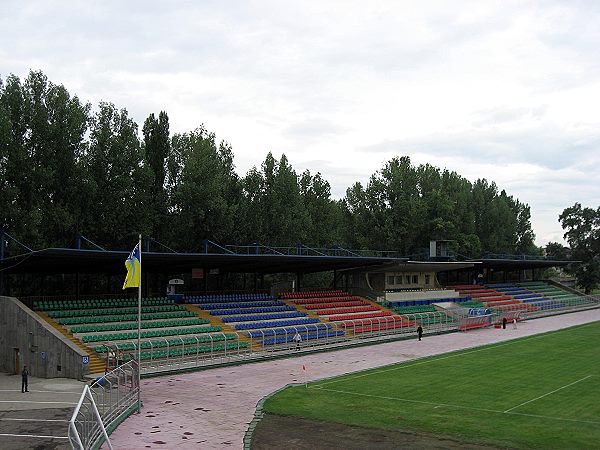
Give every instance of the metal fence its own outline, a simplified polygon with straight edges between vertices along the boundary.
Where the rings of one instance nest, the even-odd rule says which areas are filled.
[[[558,297],[550,298],[550,300],[530,301],[526,303],[522,303],[506,305],[502,305],[492,308],[496,323],[501,320],[503,315],[512,312],[519,312],[522,319],[542,317],[559,314],[567,312],[574,312],[597,307],[600,305],[600,301],[597,297],[582,295],[575,297],[568,298]]]
[[[69,440],[73,449],[81,450],[96,449],[106,440],[109,448],[113,449],[108,440],[108,436],[115,427],[130,414],[138,408],[138,395],[139,391],[138,378],[138,362],[133,360],[116,368],[90,385],[85,386],[79,401],[69,422],[68,434]]]
[[[300,352],[306,352],[330,348],[346,347],[357,344],[390,340],[415,335],[417,326],[421,326],[425,334],[459,331],[483,327],[502,322],[502,318],[518,320],[581,310],[600,306],[600,299],[588,295],[575,298],[497,306],[483,309],[481,315],[469,315],[472,309],[459,307],[430,312],[332,322],[330,328],[318,327],[311,325],[288,326],[284,328],[266,328],[243,332],[229,332],[207,333],[180,337],[145,339],[141,341],[142,364],[140,374],[145,375],[219,365],[229,363],[252,361]],[[109,357],[109,367],[135,358],[137,353],[137,341],[106,342],[106,353]],[[296,333],[301,337],[295,340]]]

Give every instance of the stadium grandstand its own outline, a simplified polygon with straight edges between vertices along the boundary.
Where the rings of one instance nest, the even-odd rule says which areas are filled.
[[[138,308],[138,299],[123,291],[115,280],[124,278],[123,263],[129,252],[99,249],[61,248],[32,251],[0,259],[2,286],[0,305],[2,351],[1,370],[17,374],[25,364],[38,377],[90,378],[98,388],[117,371],[116,384],[129,380],[127,397],[131,403],[109,420],[131,413],[135,402],[136,376],[146,377],[312,352],[412,337],[420,325],[426,334],[444,333],[496,326],[501,323],[599,307],[598,299],[553,282],[538,278],[544,268],[563,265],[568,262],[520,258],[495,258],[467,261],[415,261],[387,253],[350,251],[342,248],[314,249],[304,246],[283,249],[256,245],[234,249],[206,242],[203,253],[143,252],[141,312]],[[304,290],[303,280],[307,273],[331,273],[329,285]],[[88,292],[85,277],[106,277],[106,293]],[[44,278],[70,278],[71,282],[47,295]],[[247,288],[231,289],[226,279],[237,273]],[[290,281],[267,284],[264,276],[275,274]],[[138,335],[138,311],[141,318]]]

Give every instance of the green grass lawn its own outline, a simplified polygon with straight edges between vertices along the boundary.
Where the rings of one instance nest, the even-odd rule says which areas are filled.
[[[264,410],[269,413],[383,429],[423,431],[475,443],[483,443],[516,448],[600,448],[600,321],[555,332],[351,374],[284,390],[266,401]]]

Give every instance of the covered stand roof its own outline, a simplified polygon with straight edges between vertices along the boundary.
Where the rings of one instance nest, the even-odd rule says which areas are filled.
[[[217,268],[223,271],[242,273],[273,273],[314,272],[376,266],[392,262],[398,263],[407,261],[407,258],[376,257],[355,255],[355,256],[259,254],[215,253],[177,253],[143,252],[142,257],[142,264],[145,271],[170,274],[186,272],[196,268],[212,269]],[[34,273],[41,274],[64,273],[108,273],[119,274],[124,271],[124,262],[130,253],[126,251],[115,251],[51,248],[6,258],[0,262],[0,269],[7,273]]]
[[[499,270],[519,270],[545,268],[563,266],[574,263],[578,263],[580,261],[564,261],[541,259],[507,259],[483,259],[469,260],[469,262],[480,264],[480,266],[488,269]]]

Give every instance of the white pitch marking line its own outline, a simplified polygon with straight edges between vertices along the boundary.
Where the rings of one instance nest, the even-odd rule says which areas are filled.
[[[58,391],[38,390],[31,390],[28,392],[33,393],[45,393],[66,394],[81,394],[81,392],[67,391]],[[3,389],[0,389],[0,392],[23,392],[16,389],[14,390]]]
[[[42,422],[69,422],[69,420],[63,419],[44,419],[24,418],[0,418],[0,421],[21,421]]]
[[[66,436],[59,436],[39,435],[15,434],[12,434],[0,433],[0,436],[13,437],[18,437],[35,438],[56,439],[70,439]]]
[[[519,407],[527,404],[537,400],[554,393],[587,379],[591,377],[593,375],[589,375],[587,376],[582,378],[576,381],[566,385],[547,393],[535,398],[528,401],[522,403],[504,411],[504,413],[507,413]]]
[[[468,410],[488,412],[502,414],[516,415],[540,418],[562,421],[575,422],[579,423],[600,424],[600,421],[595,421],[575,419],[548,416],[513,412],[506,412],[499,410],[481,408],[466,406],[447,404],[443,404],[425,401],[392,397],[352,392],[318,387],[317,389],[321,390],[352,395],[391,400],[422,404],[436,405],[436,408],[441,407],[448,407]],[[315,388],[309,386],[309,389],[315,389]]]
[[[30,401],[22,400],[24,401],[14,400],[0,400],[0,403],[21,403],[42,404],[62,404],[71,405],[75,405],[78,403],[68,402],[61,402],[55,401],[57,402],[51,401]]]
[[[400,370],[411,367],[435,362],[465,355],[495,349],[501,347],[535,339],[546,337],[549,333],[543,333],[518,339],[514,339],[498,344],[491,344],[483,348],[479,348],[470,351],[454,350],[450,350],[454,354],[433,359],[436,355],[424,356],[418,359],[428,359],[424,361],[420,361],[410,364],[406,364],[409,360],[390,364],[383,366],[395,366],[385,369],[377,370],[377,368],[366,369],[359,372],[369,372],[367,373],[362,373],[349,377],[341,375],[334,378],[343,377],[345,378],[321,382],[315,381],[319,384],[313,387],[325,386],[324,385],[346,381],[364,377],[371,376],[390,371]],[[596,322],[592,322],[581,325],[578,325],[559,330],[558,332],[572,328],[582,328],[593,324]]]

